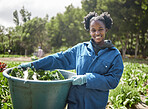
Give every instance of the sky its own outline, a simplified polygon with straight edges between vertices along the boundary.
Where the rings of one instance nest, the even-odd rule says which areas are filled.
[[[49,19],[54,16],[56,16],[57,13],[63,13],[65,10],[65,6],[67,6],[71,4],[73,4],[74,7],[81,7],[81,0],[0,0],[0,25],[2,25],[6,27],[14,27],[15,25],[13,21],[13,13],[16,9],[18,12],[22,9],[23,5],[25,9],[29,12],[31,12],[31,18],[37,17],[41,17],[42,18],[46,16],[47,13],[49,15]]]

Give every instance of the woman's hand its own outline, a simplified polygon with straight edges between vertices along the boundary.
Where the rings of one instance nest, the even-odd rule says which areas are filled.
[[[75,85],[84,85],[82,84],[86,83],[86,75],[77,75],[72,77],[73,81],[72,84]]]
[[[28,67],[31,68],[33,67],[33,63],[29,62],[31,63],[22,63],[22,64],[17,67],[19,68],[23,68],[21,69],[26,70]]]

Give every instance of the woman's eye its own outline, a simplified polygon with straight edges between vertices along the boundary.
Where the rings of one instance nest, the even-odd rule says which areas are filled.
[[[94,29],[91,30],[92,32],[96,32],[96,30]]]
[[[103,29],[99,29],[99,31],[103,31]]]

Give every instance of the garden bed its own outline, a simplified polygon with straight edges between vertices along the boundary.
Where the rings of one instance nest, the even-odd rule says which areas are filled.
[[[31,58],[29,57],[3,57],[5,58],[0,58],[0,62],[5,61],[31,61]]]

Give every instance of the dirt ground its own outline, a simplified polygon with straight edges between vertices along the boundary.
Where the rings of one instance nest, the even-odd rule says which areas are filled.
[[[0,58],[0,62],[7,61],[12,61],[10,62],[15,61],[31,61],[31,58],[29,57],[19,57],[17,58],[11,57],[7,58]]]

